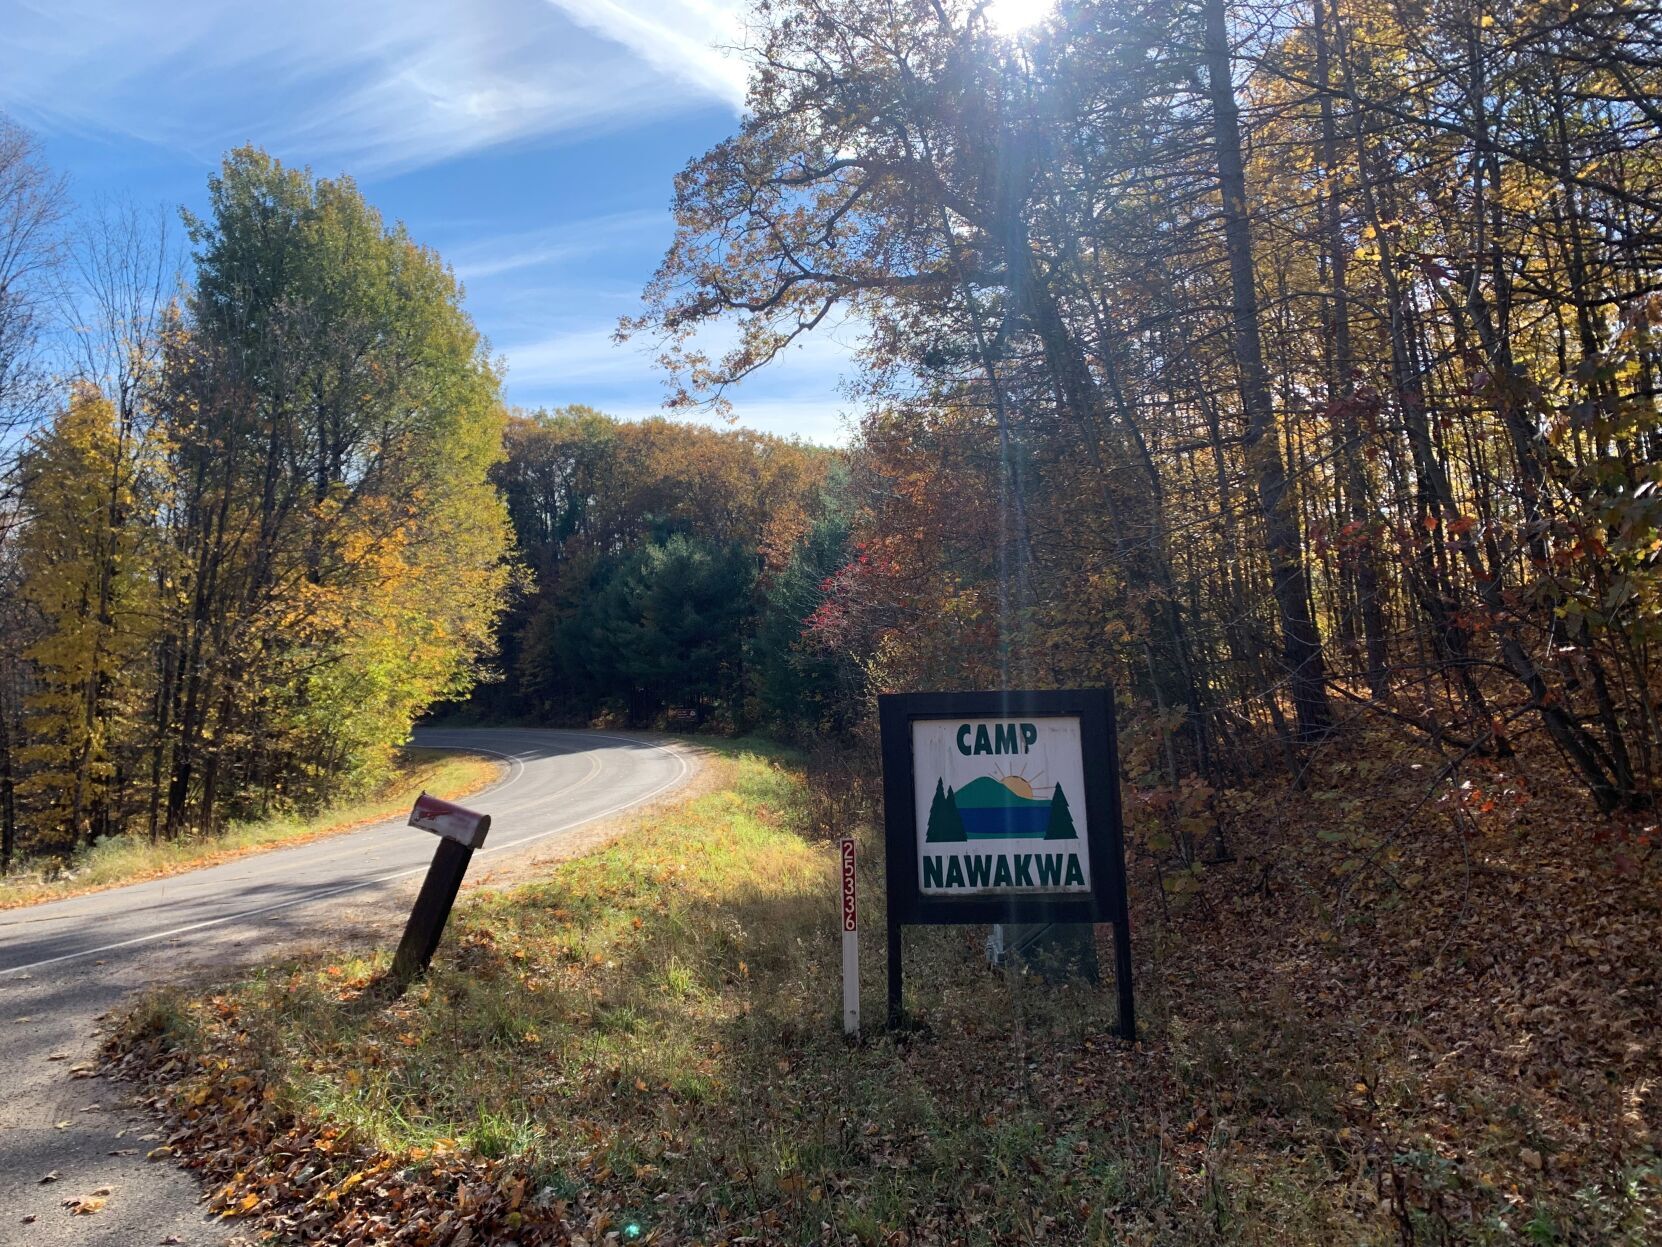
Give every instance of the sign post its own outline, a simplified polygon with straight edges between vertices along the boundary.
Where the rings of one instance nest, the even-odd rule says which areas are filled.
[[[422,793],[416,801],[407,824],[435,833],[441,838],[392,962],[391,977],[396,991],[401,994],[415,978],[424,973],[435,953],[474,850],[483,844],[491,822],[491,817]]]
[[[903,926],[920,924],[1107,923],[1113,925],[1120,1035],[1135,1039],[1128,915],[1112,696],[1108,689],[887,695],[879,698],[885,800],[888,954],[888,1023],[895,1028],[903,1023]]]
[[[856,1036],[859,1031],[859,982],[855,839],[846,837],[840,840],[840,866],[842,917],[843,1016],[845,1035]]]

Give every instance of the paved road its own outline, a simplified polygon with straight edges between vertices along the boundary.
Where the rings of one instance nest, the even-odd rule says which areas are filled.
[[[209,1247],[225,1241],[225,1230],[201,1216],[195,1182],[176,1169],[142,1159],[158,1142],[150,1119],[123,1106],[124,1087],[74,1074],[93,1058],[97,1017],[133,989],[256,956],[269,946],[309,939],[346,939],[367,928],[385,942],[389,918],[407,905],[434,850],[435,838],[396,821],[179,875],[0,914],[0,1245],[137,1247],[168,1242]],[[509,770],[499,783],[467,800],[492,816],[492,830],[472,869],[477,876],[491,863],[557,844],[583,826],[667,792],[688,777],[693,767],[684,754],[660,744],[611,734],[529,729],[428,729],[417,732],[418,745],[464,749],[502,757]],[[67,1199],[104,1199],[103,1206],[91,1216],[72,1215],[62,1204]]]

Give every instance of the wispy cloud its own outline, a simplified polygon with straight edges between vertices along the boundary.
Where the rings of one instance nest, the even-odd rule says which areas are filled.
[[[667,241],[672,228],[668,211],[636,210],[565,222],[541,229],[498,236],[449,249],[445,254],[463,281],[474,281],[589,258],[601,252],[623,246],[638,246],[644,242]]]
[[[652,349],[637,343],[619,344],[613,341],[611,326],[582,328],[553,333],[539,340],[502,347],[502,353],[508,361],[508,384],[511,392],[538,392],[603,383],[620,386],[654,376]]]
[[[509,385],[533,387],[563,382],[637,379],[657,376],[658,346],[647,337],[636,337],[620,343],[614,340],[615,322],[591,322],[500,347],[509,364]],[[801,339],[732,393],[774,391],[781,383],[796,388],[810,383],[829,395],[839,389],[841,376],[851,370],[864,333],[864,326],[850,320]],[[736,341],[737,326],[728,322],[708,326],[696,336],[693,344],[715,358]]]
[[[0,106],[41,128],[122,135],[212,159],[228,146],[252,139],[299,160],[343,163],[367,173],[412,168],[492,146],[546,135],[588,133],[667,113],[697,99],[736,100],[732,76],[710,44],[726,29],[720,7],[688,1],[647,3],[635,14],[608,0],[565,5],[539,0],[293,0],[276,5],[228,4],[215,0],[9,0],[0,50]]]
[[[582,25],[630,48],[658,70],[737,105],[743,102],[746,76],[742,60],[730,50],[742,45],[744,5],[730,0],[548,0]]]
[[[628,419],[663,413],[661,406],[642,400],[663,384],[653,343],[638,339],[619,344],[613,340],[611,325],[590,322],[500,348],[508,367],[506,386],[510,401],[528,407],[586,403]],[[843,395],[842,379],[855,368],[853,355],[864,327],[851,322],[837,330],[810,337],[728,393],[735,418],[744,426],[828,444],[847,442],[850,426],[845,416],[859,409]],[[700,335],[704,346],[716,351],[731,338],[732,326],[718,326]],[[720,424],[721,418],[697,412],[689,418]]]

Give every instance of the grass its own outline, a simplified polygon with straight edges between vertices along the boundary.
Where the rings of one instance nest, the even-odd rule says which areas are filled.
[[[422,789],[455,800],[488,785],[501,773],[500,763],[485,756],[414,747],[400,751],[389,779],[371,796],[335,806],[310,817],[282,816],[234,826],[215,836],[193,836],[155,843],[135,835],[111,837],[77,853],[67,867],[57,861],[47,864],[25,862],[19,870],[0,880],[0,909],[32,904],[172,874],[337,833],[395,816],[408,808]]]
[[[380,954],[274,963],[213,993],[155,996],[128,1020],[118,1043],[159,1081],[197,1165],[224,1182],[216,1206],[343,1242],[394,1205],[413,1242],[448,1242],[455,1208],[472,1208],[474,1241],[554,1242],[582,1228],[593,1243],[635,1227],[642,1241],[884,1244],[1396,1242],[1397,1232],[1353,1174],[1312,1140],[1334,1117],[1335,1084],[1315,1048],[1298,1053],[1270,1009],[1243,1010],[1225,1036],[1191,1034],[1156,993],[1144,998],[1150,1042],[1132,1048],[1113,1040],[1113,990],[1046,986],[986,969],[970,928],[913,929],[907,939],[909,1004],[925,1028],[898,1042],[875,1032],[856,1046],[841,1037],[834,847],[810,830],[823,820],[791,755],[743,745],[722,750],[701,793],[648,816],[632,835],[510,893],[474,896],[459,908],[431,974],[398,1002],[379,991]],[[876,1021],[882,986],[881,877],[862,877],[865,1016]],[[1278,1125],[1266,1133],[1205,1116],[1195,1097],[1221,1081]]]
[[[1018,1244],[1647,1244],[1662,1241],[1662,1043],[1654,937],[1662,920],[1662,864],[1602,850],[1629,830],[1550,796],[1488,805],[1478,791],[1459,820],[1426,811],[1417,758],[1362,766],[1357,743],[1312,762],[1311,787],[1346,799],[1292,801],[1277,778],[1231,792],[1234,859],[1208,868],[1202,886],[1163,899],[1148,853],[1135,856],[1131,888],[1141,1042],[1115,1041],[1112,987],[1051,986],[986,970],[974,927],[907,931],[907,997],[920,1029],[850,1045],[841,1038],[834,827],[862,836],[862,972],[868,1021],[875,1021],[883,984],[881,849],[870,785],[848,766],[756,745],[714,743],[696,788],[635,820],[631,834],[514,892],[472,895],[459,908],[431,974],[400,1001],[383,993],[384,957],[343,952],[273,963],[224,984],[151,996],[124,1024],[114,1047],[126,1069],[148,1080],[182,1155],[214,1182],[213,1206],[284,1242],[479,1243],[649,1242],[1014,1247]],[[1402,821],[1393,870],[1353,871],[1364,833]],[[1516,789],[1512,762],[1473,772],[1489,793]],[[1529,758],[1543,793],[1559,793],[1540,757]]]

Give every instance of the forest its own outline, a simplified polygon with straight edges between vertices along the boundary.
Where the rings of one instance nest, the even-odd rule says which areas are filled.
[[[19,856],[52,857],[121,833],[173,840],[285,806],[316,804],[374,776],[431,702],[469,688],[489,652],[511,572],[507,510],[487,474],[501,458],[505,418],[496,370],[460,303],[456,280],[436,256],[381,220],[348,179],[314,179],[249,148],[231,153],[210,186],[211,213],[184,219],[195,262],[189,287],[178,284],[166,219],[116,207],[66,242],[54,229],[63,214],[61,191],[25,134],[10,127],[0,145],[4,375],[10,429],[0,656],[0,801],[6,866]],[[69,314],[76,329],[67,362],[49,354],[51,316]],[[67,268],[73,303],[57,303],[49,267]]]
[[[613,341],[660,365],[663,409],[636,419],[583,404],[520,409],[452,264],[373,206],[361,186],[243,146],[226,153],[197,212],[76,208],[34,136],[0,120],[0,872],[53,877],[118,837],[171,849],[374,788],[420,725],[508,728],[558,781],[496,807],[528,855],[475,874],[422,984],[391,997],[374,925],[292,912],[252,969],[225,958],[212,983],[156,961],[162,989],[110,1014],[104,1063],[41,1068],[131,1075],[168,1125],[149,1157],[194,1168],[212,1214],[288,1241],[726,1244],[1651,1244],[1662,1240],[1662,887],[1662,10],[1644,0],[1064,0],[1013,32],[979,0],[751,0],[739,49],[748,85],[719,139],[665,186],[674,232]],[[1112,688],[1128,901],[1126,953],[1094,985],[966,923],[884,929],[887,851],[876,707],[886,692]],[[920,871],[947,886],[980,822],[1027,823],[1032,853],[964,857],[971,875],[1086,873],[1064,845],[1103,802],[981,780],[936,786]],[[851,435],[833,447],[744,427],[750,380],[822,334],[856,344],[843,388]],[[629,790],[598,759],[606,739],[674,773]],[[906,966],[904,1010],[873,1026],[880,981]],[[868,1021],[850,1043],[840,1007],[863,983]],[[50,973],[34,989],[67,1000],[83,978]],[[57,1208],[99,1214],[110,1187]]]
[[[1631,7],[1544,4],[1070,5],[1018,41],[998,36],[973,4],[768,0],[754,9],[747,106],[737,133],[688,165],[674,188],[675,239],[623,334],[656,343],[671,366],[669,410],[722,409],[737,385],[804,335],[836,322],[859,331],[858,436],[836,450],[687,420],[618,421],[589,408],[513,413],[445,261],[381,219],[349,178],[321,179],[247,148],[229,154],[201,218],[187,214],[188,277],[169,267],[166,224],[117,212],[63,243],[61,190],[23,130],[4,141],[6,474],[0,770],[7,861],[124,832],[171,837],[362,783],[423,715],[741,731],[868,745],[873,694],[895,689],[1112,684],[1120,693],[1127,779],[1159,797],[1156,842],[1190,865],[1217,832],[1216,795],[1269,766],[1300,785],[1311,752],[1358,724],[1382,724],[1438,751],[1449,780],[1470,760],[1548,756],[1594,810],[1638,812],[1654,802],[1659,755],[1659,253],[1658,36]],[[73,270],[75,347],[47,369],[45,270]],[[710,354],[704,329],[737,323],[731,348]]]
[[[1539,747],[1598,810],[1649,808],[1658,769],[1658,325],[1659,165],[1656,29],[1629,7],[1543,4],[1070,5],[1028,39],[1000,40],[969,6],[804,0],[763,5],[746,116],[737,134],[688,166],[676,185],[677,237],[629,330],[658,340],[677,363],[675,402],[722,404],[732,386],[826,321],[863,325],[866,415],[851,457],[853,556],[828,579],[805,641],[859,657],[871,689],[1112,684],[1121,691],[1129,773],[1183,801],[1223,790],[1269,758],[1299,782],[1308,750],[1357,722],[1388,723],[1459,763]],[[698,331],[725,317],[744,326],[736,347],[712,357]]]

